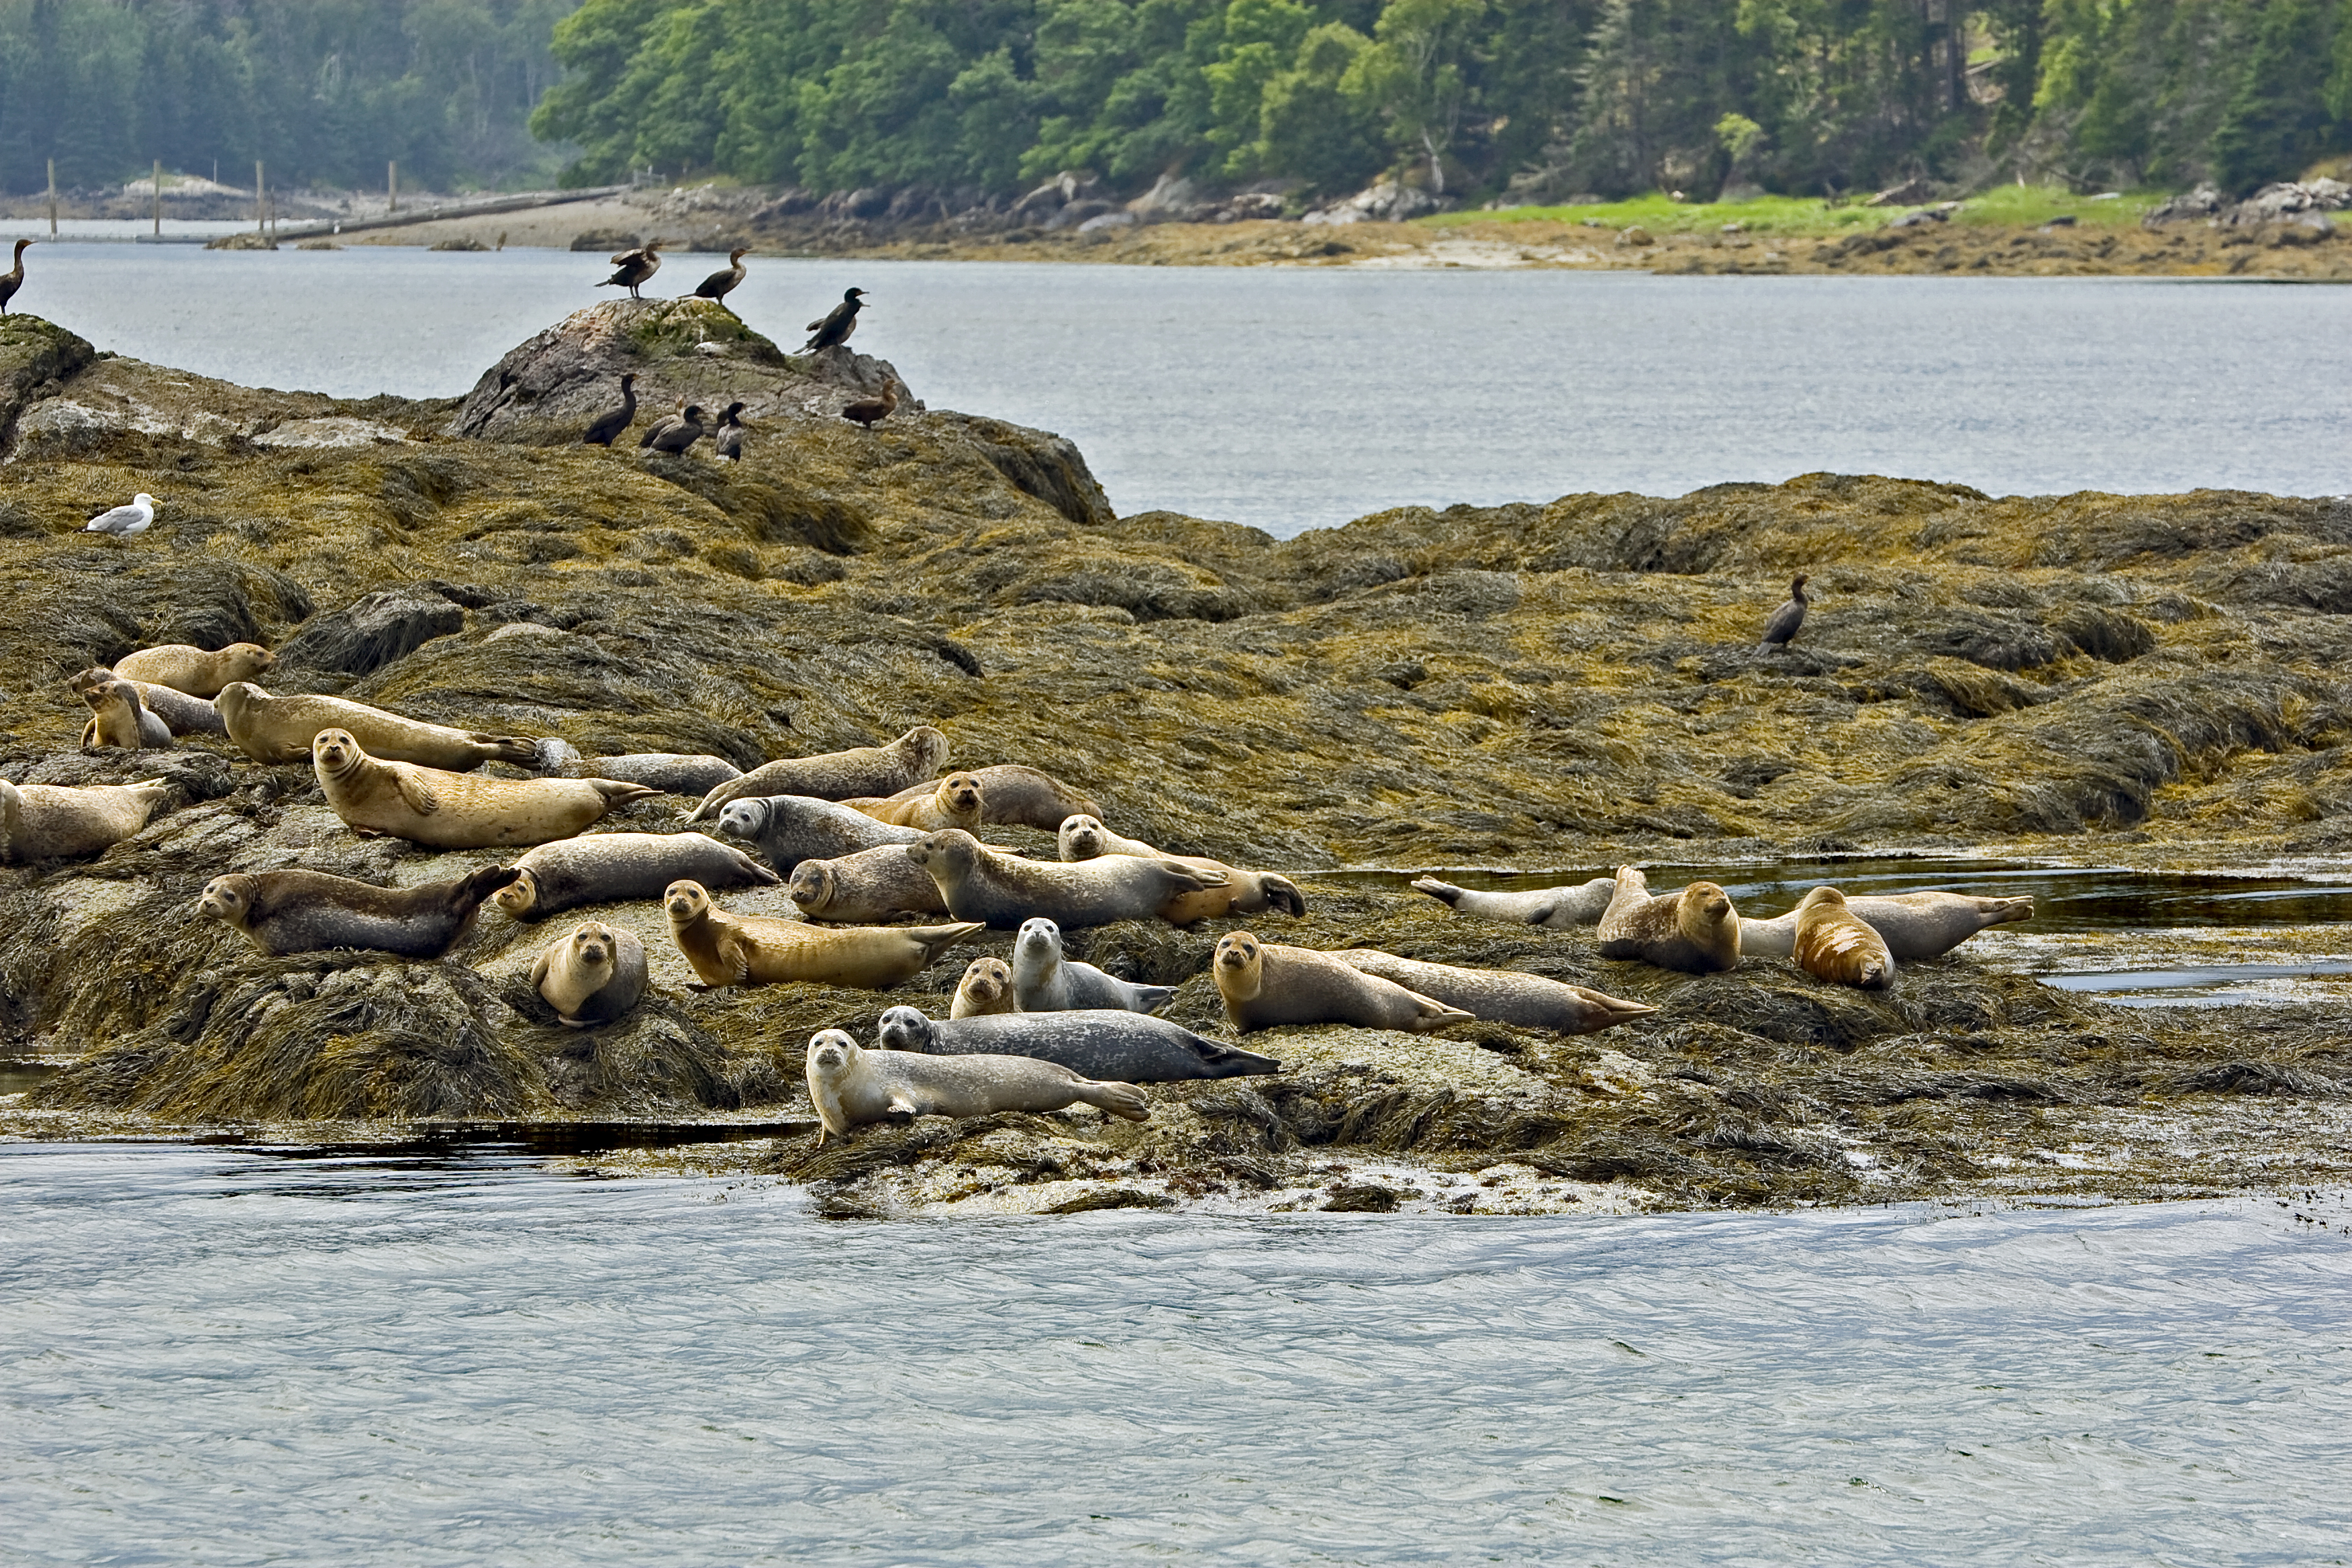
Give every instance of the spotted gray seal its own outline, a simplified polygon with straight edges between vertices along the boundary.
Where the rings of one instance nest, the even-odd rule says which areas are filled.
[[[1243,1032],[1282,1025],[1339,1024],[1425,1033],[1473,1020],[1475,1016],[1351,966],[1333,953],[1262,942],[1250,931],[1241,930],[1219,938],[1210,967],[1230,1022]]]
[[[135,682],[110,675],[104,675],[79,688],[79,694],[94,714],[85,731],[85,744],[134,750],[169,748],[173,743],[171,730],[164,721],[145,707]]]
[[[935,1055],[992,1053],[1034,1057],[1056,1063],[1087,1077],[1147,1083],[1270,1074],[1281,1069],[1278,1060],[1202,1037],[1165,1019],[1118,1009],[988,1015],[947,1020],[933,1019],[910,1005],[887,1008],[880,1019],[879,1043],[890,1048]]]
[[[779,872],[789,874],[803,860],[837,858],[882,846],[912,844],[923,837],[921,831],[886,825],[849,806],[808,796],[773,795],[730,801],[718,813],[717,826],[721,833],[752,843]]]
[[[1895,962],[1912,963],[1939,956],[1990,926],[2035,918],[2032,897],[1982,897],[1939,891],[1924,891],[1893,895],[1848,897],[1845,901],[1848,910],[1870,925],[1882,938]],[[1740,919],[1741,953],[1764,958],[1793,958],[1799,911],[1792,910],[1772,920]]]
[[[1055,921],[1040,917],[1024,921],[1014,941],[1012,971],[1014,991],[1021,1011],[1035,1013],[1085,1009],[1110,1009],[1149,1014],[1166,1005],[1176,994],[1172,987],[1138,984],[1118,978],[1095,966],[1065,957],[1059,928]]]
[[[512,869],[490,866],[449,879],[392,889],[301,868],[223,875],[209,882],[197,901],[201,913],[237,929],[266,954],[279,955],[338,949],[382,951],[418,959],[440,958],[472,926],[480,904],[514,879]]]
[[[1221,877],[1222,880],[1202,889],[1177,894],[1158,912],[1170,923],[1188,926],[1202,919],[1276,911],[1299,919],[1307,912],[1303,894],[1292,880],[1276,873],[1239,869],[1210,858],[1169,854],[1149,844],[1114,834],[1091,814],[1077,814],[1065,819],[1056,829],[1057,852],[1064,862],[1082,863],[1107,856],[1129,856],[1146,859],[1167,860]]]
[[[583,774],[646,784],[669,794],[700,798],[709,791],[741,776],[741,771],[727,759],[709,754],[650,752],[579,760],[578,770]]]
[[[92,858],[142,830],[174,788],[169,781],[158,778],[122,785],[68,786],[16,784],[0,779],[0,859],[19,863]]]
[[[511,862],[519,876],[496,894],[498,906],[513,918],[535,920],[584,905],[660,897],[671,882],[689,878],[712,889],[778,885],[779,876],[739,849],[701,834],[604,833],[581,835],[541,845]]]
[[[1089,1081],[1064,1066],[1031,1057],[1002,1055],[937,1056],[889,1050],[866,1051],[843,1030],[823,1030],[811,1038],[803,1069],[809,1094],[824,1129],[819,1137],[845,1135],[854,1126],[900,1117],[937,1114],[961,1118],[1008,1110],[1053,1111],[1083,1102],[1130,1121],[1149,1120],[1149,1100],[1130,1083]]]
[[[1076,864],[1031,861],[982,844],[960,828],[931,834],[908,847],[908,854],[935,879],[951,914],[1002,929],[1017,929],[1024,921],[1041,914],[1069,929],[1155,917],[1174,896],[1216,884],[1222,877],[1175,862],[1115,855]]]
[[[1565,930],[1598,923],[1616,889],[1613,878],[1601,877],[1578,884],[1533,890],[1497,890],[1464,889],[1433,878],[1419,878],[1410,884],[1412,889],[1440,900],[1464,916]]]
[[[1416,994],[1466,1011],[1482,1019],[1576,1035],[1595,1033],[1655,1013],[1655,1007],[1614,997],[1598,991],[1515,971],[1467,968],[1414,961],[1374,950],[1353,949],[1331,955],[1364,973],[1392,981]]]
[[[545,949],[535,961],[530,977],[531,984],[557,1013],[562,1025],[583,1027],[615,1021],[635,1007],[642,998],[647,984],[647,959],[641,941],[634,932],[596,921],[583,922]]]
[[[946,762],[951,749],[946,735],[929,725],[912,728],[889,744],[797,758],[774,760],[712,788],[687,818],[690,822],[709,820],[731,801],[759,796],[800,795],[835,801],[862,797],[886,798],[931,777]]]
[[[810,919],[839,923],[875,924],[910,915],[945,916],[950,912],[933,878],[908,857],[904,845],[884,845],[836,858],[802,860],[793,867],[787,887],[794,904]]]

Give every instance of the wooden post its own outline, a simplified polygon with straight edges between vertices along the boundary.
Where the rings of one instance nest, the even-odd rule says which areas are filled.
[[[155,237],[160,237],[162,207],[161,197],[161,167],[159,159],[152,163],[152,231]]]
[[[257,234],[265,234],[264,207],[264,165],[262,161],[256,160],[256,214]]]
[[[48,210],[48,225],[50,237],[54,240],[58,234],[58,203],[54,158],[47,160],[48,190],[47,194]]]
[[[389,212],[396,215],[398,208],[397,160],[388,161],[388,172]]]

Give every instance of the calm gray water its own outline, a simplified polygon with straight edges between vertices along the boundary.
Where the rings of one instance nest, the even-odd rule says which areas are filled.
[[[2341,1396],[2352,1375],[2352,1208],[2250,1202],[1945,1217],[1885,1213],[1436,1223],[1365,1215],[1240,1223],[1110,1214],[1055,1220],[837,1226],[808,1218],[787,1191],[562,1180],[513,1160],[279,1159],[245,1151],[24,1146],[0,1149],[5,1375],[0,1378],[0,1558],[27,1563],[1098,1563],[1108,1562],[1641,1563],[2308,1563],[2348,1555]]]
[[[1077,440],[1122,513],[1163,507],[1291,533],[1396,504],[1544,500],[1576,490],[1682,494],[1706,485],[1829,469],[1967,482],[1993,493],[2164,492],[2216,485],[2311,495],[2352,490],[2352,361],[2322,346],[2352,340],[2352,289],[2120,279],[1715,279],[1554,272],[1419,272],[755,260],[735,303],[748,321],[787,344],[853,282],[876,295],[856,344],[894,361],[926,401],[1056,429]],[[605,291],[602,256],[522,250],[478,255],[359,247],[331,254],[63,244],[33,251],[21,303],[120,352],[244,383],[352,395],[459,395],[506,349]],[[687,292],[720,258],[678,255],[664,268],[656,292]]]

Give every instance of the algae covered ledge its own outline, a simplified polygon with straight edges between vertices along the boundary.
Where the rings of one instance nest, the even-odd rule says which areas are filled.
[[[1164,511],[1118,517],[1073,446],[1046,433],[908,401],[869,433],[835,416],[898,373],[848,351],[789,355],[710,302],[602,304],[516,349],[465,400],[354,402],[232,386],[110,355],[33,317],[0,322],[0,575],[13,608],[0,650],[0,776],[22,785],[168,781],[166,809],[96,859],[0,867],[0,1044],[29,1087],[0,1100],[7,1135],[384,1134],[482,1122],[739,1124],[756,1139],[582,1160],[605,1171],[691,1168],[789,1178],[833,1215],[1175,1207],[1510,1213],[2068,1194],[2150,1197],[2342,1178],[2352,1061],[2340,999],[2246,1011],[2114,1008],[2031,979],[1995,930],[1867,994],[1765,958],[1703,976],[1600,959],[1591,932],[1469,920],[1369,868],[1530,868],[1577,882],[1623,863],[1696,868],[1911,851],[2186,870],[2341,859],[2347,832],[2352,501],[2239,493],[1992,499],[1958,487],[1846,476],[1492,508],[1399,509],[1290,540]],[[1175,993],[1169,1018],[1229,1038],[1209,962],[1218,935],[1247,926],[1271,942],[1531,972],[1653,1005],[1654,1015],[1585,1037],[1475,1022],[1426,1036],[1320,1026],[1250,1034],[1279,1075],[1153,1086],[1144,1123],[1080,1110],[872,1126],[820,1146],[802,1078],[809,1036],[836,1026],[870,1044],[883,1008],[907,1003],[940,1016],[967,962],[1011,944],[990,931],[886,993],[800,984],[699,992],[653,900],[583,910],[642,939],[653,990],[621,1023],[563,1028],[528,977],[559,925],[484,913],[439,961],[350,951],[268,958],[194,906],[214,876],[296,865],[406,888],[499,860],[350,834],[305,765],[252,763],[222,735],[184,734],[169,750],[86,749],[70,676],[155,643],[275,647],[270,691],[332,693],[457,728],[560,742],[583,755],[701,752],[741,767],[940,728],[960,767],[1028,763],[1072,782],[1129,837],[1291,877],[1308,912],[1069,931],[1069,955]],[[575,444],[630,368],[647,420],[681,400],[747,405],[742,462]],[[1800,571],[1815,607],[1793,646],[1759,657],[1761,622]],[[142,490],[159,499],[156,526],[132,540],[83,535],[83,520]],[[687,800],[626,804],[599,828],[670,831]],[[730,910],[791,916],[781,888],[721,894]],[[1013,826],[989,837],[1050,860],[1051,835]]]

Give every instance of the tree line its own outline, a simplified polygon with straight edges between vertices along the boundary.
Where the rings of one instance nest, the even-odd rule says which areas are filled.
[[[569,178],[599,182],[639,165],[829,190],[918,184],[1002,194],[1069,169],[1089,169],[1129,189],[1173,170],[1223,181],[1282,180],[1336,194],[1392,171],[1458,195],[1621,195],[1660,187],[1711,195],[1729,184],[1809,195],[1878,187],[1916,175],[1973,183],[2017,174],[2089,184],[2221,183],[2238,189],[2296,174],[2317,154],[2352,148],[2352,0],[589,0],[556,28],[553,53],[567,73],[541,103],[533,127],[583,149]]]
[[[272,185],[381,186],[388,160],[400,162],[403,182],[435,186],[551,177],[569,154],[535,141],[527,128],[530,112],[560,71],[550,49],[552,30],[577,0],[0,0],[0,188],[21,193],[43,189],[52,158],[62,187],[96,188],[141,175],[159,158],[166,168],[248,186],[257,158],[267,163]]]

